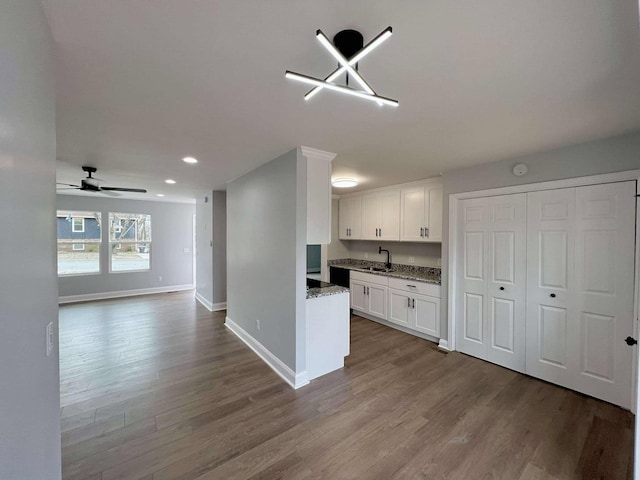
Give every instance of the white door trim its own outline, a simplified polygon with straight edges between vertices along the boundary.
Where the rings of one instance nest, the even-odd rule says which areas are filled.
[[[451,194],[449,196],[448,282],[447,343],[446,348],[451,351],[456,351],[456,327],[454,319],[456,318],[456,295],[458,287],[455,273],[457,268],[458,214],[459,201],[466,199],[500,195],[566,188],[626,181],[636,181],[640,184],[640,170],[633,170],[620,172],[527,184]],[[634,301],[635,329],[634,333],[638,339],[638,305],[640,301],[639,284],[640,268],[638,256],[640,255],[640,242],[638,236],[638,227],[640,220],[637,211],[636,232],[636,270],[634,290],[637,294]],[[634,384],[632,387],[633,397],[630,405],[636,407],[636,388]],[[640,448],[636,448],[639,456]]]

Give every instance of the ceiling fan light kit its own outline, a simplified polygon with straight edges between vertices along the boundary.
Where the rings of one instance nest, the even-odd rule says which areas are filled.
[[[309,100],[324,88],[334,91],[376,102],[380,106],[385,105],[397,107],[400,103],[396,100],[378,95],[358,71],[358,62],[378,46],[392,34],[392,28],[388,27],[364,47],[362,34],[354,30],[344,30],[335,34],[333,44],[321,30],[317,30],[316,36],[320,43],[338,63],[339,67],[330,74],[324,80],[286,70],[284,77],[314,86],[312,90],[305,94],[305,100]],[[346,74],[346,85],[344,86],[333,83],[342,73]],[[352,88],[348,86],[349,78],[353,78],[359,85],[361,89]]]

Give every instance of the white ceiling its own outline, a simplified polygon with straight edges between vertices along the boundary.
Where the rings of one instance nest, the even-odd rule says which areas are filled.
[[[299,145],[335,152],[334,176],[356,176],[363,189],[431,177],[447,170],[521,155],[640,129],[640,44],[636,0],[431,1],[329,0],[189,0],[179,1],[43,0],[56,42],[57,80],[58,182],[77,183],[82,177],[81,164],[96,166],[105,185],[147,188],[152,195],[132,197],[155,199],[155,193],[164,192],[172,200],[187,199],[204,190],[225,189],[225,183]],[[314,37],[320,27],[330,37],[345,28],[361,30],[367,42],[390,24],[394,35],[360,64],[360,72],[379,94],[400,100],[399,108],[385,107],[325,90],[308,103],[302,99],[308,87],[284,78],[285,69],[323,78],[337,66]],[[180,159],[187,154],[200,159],[198,166],[186,166]],[[168,176],[178,181],[173,187],[162,183]]]

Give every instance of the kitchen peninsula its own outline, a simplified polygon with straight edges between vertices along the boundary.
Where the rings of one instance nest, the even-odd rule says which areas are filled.
[[[344,364],[344,357],[349,355],[350,327],[349,289],[341,286],[331,284],[313,279],[307,278],[306,316],[307,320],[306,335],[307,339],[306,360],[308,379],[312,380],[327,373],[342,368]]]

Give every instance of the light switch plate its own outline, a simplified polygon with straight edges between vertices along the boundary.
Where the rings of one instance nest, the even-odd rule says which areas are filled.
[[[54,346],[54,333],[53,322],[49,322],[46,327],[46,355],[49,356],[52,354]]]

